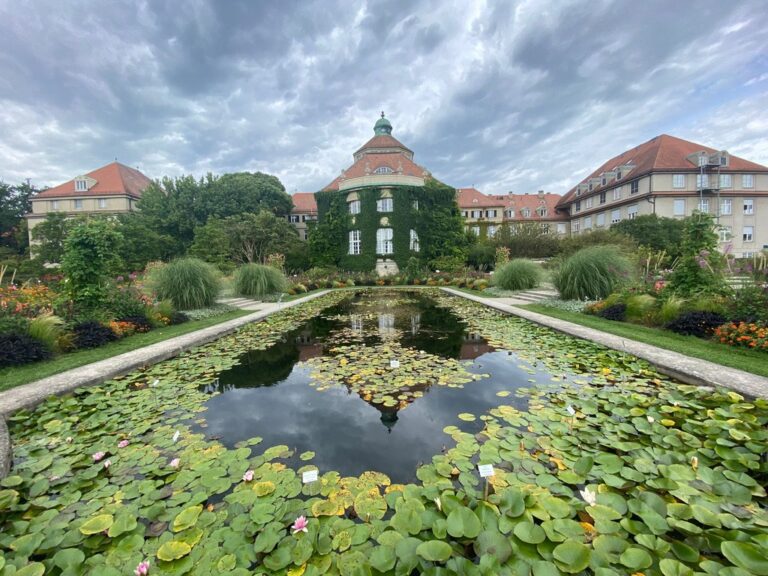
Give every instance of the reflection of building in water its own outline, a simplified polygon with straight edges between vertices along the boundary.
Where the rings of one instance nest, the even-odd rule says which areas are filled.
[[[312,336],[311,331],[304,331],[294,339],[299,352],[299,361],[305,361],[311,358],[321,356],[323,353],[323,346]]]
[[[386,410],[380,409],[381,415],[380,420],[388,430],[389,433],[391,433],[392,429],[395,425],[399,419],[397,410]]]
[[[352,314],[354,315],[350,315],[350,326],[351,330],[355,332],[362,333],[363,329],[363,319],[362,315],[356,314]]]
[[[388,314],[379,314],[378,317],[379,330],[379,334],[382,338],[393,337],[396,335],[395,326],[395,315],[387,313]]]
[[[411,316],[411,335],[417,335],[420,329],[421,319],[421,314],[415,314]]]
[[[460,359],[465,360],[470,360],[475,359],[484,354],[494,350],[492,346],[490,346],[480,334],[467,332],[464,335],[460,352]]]

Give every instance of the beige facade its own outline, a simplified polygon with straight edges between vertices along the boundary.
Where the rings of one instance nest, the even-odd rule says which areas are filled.
[[[45,219],[49,213],[56,212],[64,213],[71,218],[84,214],[113,214],[129,212],[135,208],[136,199],[126,196],[107,196],[96,198],[90,197],[79,197],[32,199],[32,211],[26,216],[30,233],[30,240],[33,228]]]

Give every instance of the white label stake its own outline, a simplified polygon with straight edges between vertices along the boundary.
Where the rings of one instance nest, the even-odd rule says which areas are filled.
[[[490,464],[485,464],[483,465],[478,465],[478,470],[481,477],[484,478],[490,477],[495,475],[494,467]]]
[[[399,368],[400,366],[400,361],[398,360],[390,360],[390,367],[393,368]]]
[[[306,484],[314,482],[318,480],[318,470],[311,470],[303,472],[302,477],[302,483]]]

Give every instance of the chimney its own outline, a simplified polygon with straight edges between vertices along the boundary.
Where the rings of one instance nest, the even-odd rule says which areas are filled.
[[[539,190],[538,193],[538,197],[539,199],[543,199],[544,197],[544,192],[543,190]]]

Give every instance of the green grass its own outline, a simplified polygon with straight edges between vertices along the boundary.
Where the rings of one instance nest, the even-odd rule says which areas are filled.
[[[0,370],[0,390],[6,390],[77,367],[102,360],[133,350],[214,325],[249,314],[254,312],[243,310],[235,310],[213,317],[157,329],[146,333],[134,335],[98,348],[78,351],[62,355],[48,361],[17,367]]]
[[[690,356],[702,359],[762,376],[768,378],[768,354],[751,350],[729,347],[719,343],[705,340],[692,336],[685,336],[661,329],[608,320],[590,315],[562,310],[538,304],[522,305],[521,308],[626,338]]]

